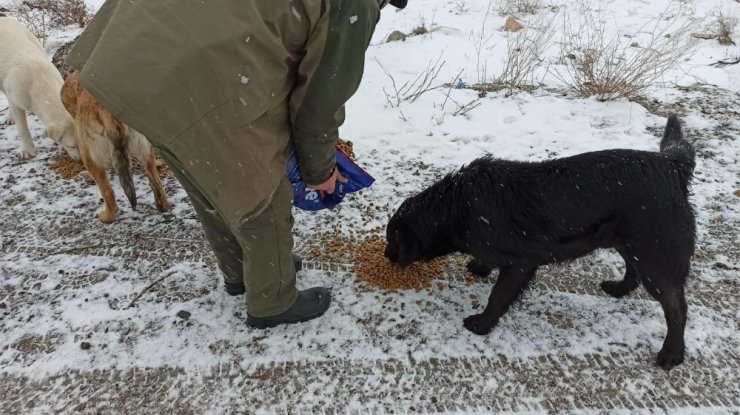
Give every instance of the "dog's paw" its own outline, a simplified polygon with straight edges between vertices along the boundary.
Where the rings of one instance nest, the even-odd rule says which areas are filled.
[[[108,224],[112,223],[116,220],[118,215],[117,212],[113,212],[108,210],[104,210],[99,214],[99,218],[101,222]]]
[[[684,350],[676,351],[669,350],[665,347],[662,348],[658,354],[656,359],[656,363],[665,370],[669,370],[674,367],[682,363],[684,359]]]
[[[10,115],[8,115],[4,123],[6,125],[14,125],[15,123],[15,122],[14,118]]]
[[[36,152],[34,147],[29,147],[31,148],[22,148],[20,152],[20,155],[21,159],[26,160],[30,159],[36,156]]]
[[[618,298],[624,297],[625,295],[629,294],[632,290],[622,281],[607,280],[602,282],[600,285],[603,291],[613,297]]]
[[[474,275],[480,277],[485,277],[489,276],[493,269],[493,267],[488,266],[478,259],[474,258],[468,262],[466,266],[469,272]]]
[[[486,335],[490,333],[493,327],[490,323],[485,322],[485,320],[482,314],[475,314],[477,315],[472,315],[464,319],[463,323],[465,328],[470,331],[476,334],[481,335]]]
[[[169,199],[166,198],[160,201],[155,199],[155,204],[159,211],[163,212],[167,212],[171,211],[172,207],[172,205]]]

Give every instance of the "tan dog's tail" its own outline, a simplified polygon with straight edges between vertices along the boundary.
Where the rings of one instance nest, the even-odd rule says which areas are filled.
[[[128,137],[125,138],[113,140],[114,144],[113,157],[113,163],[119,177],[120,183],[133,209],[136,209],[137,203],[137,198],[131,170],[130,159],[128,152]]]

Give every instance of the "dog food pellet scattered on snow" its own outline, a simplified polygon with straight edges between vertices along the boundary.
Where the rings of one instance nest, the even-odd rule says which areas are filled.
[[[378,236],[373,236],[361,243],[352,254],[356,269],[357,279],[390,291],[413,289],[418,290],[429,287],[433,280],[443,277],[445,273],[445,260],[437,259],[427,262],[420,262],[404,267],[391,263],[384,255],[386,243],[385,238]]]

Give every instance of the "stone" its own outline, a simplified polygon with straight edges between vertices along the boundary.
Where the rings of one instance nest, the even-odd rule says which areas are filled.
[[[402,41],[406,41],[407,35],[401,31],[396,30],[387,35],[386,42]]]
[[[508,16],[505,23],[504,28],[505,31],[512,32],[517,32],[522,29],[523,29],[523,26],[519,20],[514,16]]]

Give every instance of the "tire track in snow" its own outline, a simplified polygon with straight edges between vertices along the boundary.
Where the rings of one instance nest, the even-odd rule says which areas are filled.
[[[703,408],[721,408],[730,412],[740,410],[740,392],[736,376],[740,369],[740,356],[730,352],[725,356],[699,356],[666,373],[652,364],[652,355],[628,353],[592,354],[576,357],[563,354],[547,355],[532,359],[480,358],[433,359],[420,361],[378,360],[343,360],[319,362],[303,362],[250,366],[237,362],[189,371],[174,367],[115,369],[89,371],[73,370],[40,378],[0,374],[0,399],[7,414],[53,411],[57,412],[182,413],[224,412],[306,414],[387,413],[436,413],[454,411],[522,411],[623,410],[654,409],[662,412],[683,408],[699,411]]]

